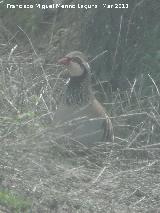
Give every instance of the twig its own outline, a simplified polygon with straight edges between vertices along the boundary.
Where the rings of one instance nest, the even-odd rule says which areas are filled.
[[[11,57],[18,46],[17,44],[11,49],[8,59],[9,62],[11,58]]]
[[[91,63],[101,56],[108,52],[108,50],[104,50],[104,51],[95,56],[94,58],[89,61],[89,63]]]
[[[100,172],[96,178],[92,183],[93,184],[95,184],[99,179],[102,175],[106,169],[106,165]]]
[[[160,96],[160,93],[157,85],[154,80],[150,75],[149,73],[148,75],[149,77],[153,83],[156,89],[159,96]]]
[[[119,43],[121,35],[121,31],[122,27],[123,16],[121,14],[120,20],[119,31],[116,43],[116,47],[114,55],[113,60],[112,70],[114,70],[116,63],[116,58],[118,51]]]

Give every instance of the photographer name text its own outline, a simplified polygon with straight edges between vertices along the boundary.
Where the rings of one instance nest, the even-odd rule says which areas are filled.
[[[36,8],[44,10],[47,9],[55,9],[59,8],[66,9],[77,9],[75,8],[82,9],[87,9],[85,10],[91,9],[95,9],[100,7],[104,8],[113,9],[111,8],[119,9],[117,8],[121,9],[125,9],[128,8],[128,4],[119,3],[121,4],[116,3],[118,4],[98,4],[100,5],[94,4],[84,4],[86,5],[82,4],[34,4],[36,5],[30,4],[6,4],[6,7],[9,9],[13,9],[17,8],[22,9],[31,9]]]

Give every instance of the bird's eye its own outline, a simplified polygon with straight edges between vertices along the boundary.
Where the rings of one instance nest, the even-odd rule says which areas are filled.
[[[77,57],[74,57],[70,60],[74,62],[75,62],[80,65],[82,64],[82,63],[81,59]]]

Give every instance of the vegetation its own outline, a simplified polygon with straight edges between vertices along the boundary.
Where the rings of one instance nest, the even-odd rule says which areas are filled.
[[[116,10],[108,11],[101,9],[85,11],[81,10],[74,10],[69,12],[65,10],[48,11],[18,10],[11,11],[0,8],[1,19],[0,28],[0,81],[0,187],[7,190],[0,190],[0,208],[5,207],[8,211],[23,212],[31,210],[35,212],[119,212],[133,213],[142,212],[160,212],[160,206],[160,167],[160,144],[159,140],[160,134],[160,123],[159,104],[160,100],[159,77],[159,61],[160,57],[159,46],[160,23],[159,22],[158,1],[132,1],[128,11]],[[59,141],[56,137],[56,130],[52,125],[53,117],[63,91],[64,79],[58,77],[61,69],[56,63],[56,59],[65,52],[71,51],[71,47],[88,53],[95,77],[94,86],[100,91],[96,95],[103,102],[113,121],[115,136],[114,144],[106,143],[89,149],[71,141]],[[101,80],[97,82],[97,76]],[[41,23],[45,22],[44,28]]]
[[[16,196],[7,191],[1,190],[0,193],[0,205],[3,205],[7,207],[11,211],[15,213],[22,212],[27,212],[27,209],[31,208],[30,203],[29,201],[25,201],[25,200],[18,196]]]

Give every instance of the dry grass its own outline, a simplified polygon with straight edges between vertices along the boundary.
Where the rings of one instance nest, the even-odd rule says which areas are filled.
[[[159,138],[160,134],[159,95],[159,91],[154,79],[150,76],[151,83],[147,90],[147,97],[145,94],[146,88],[140,83],[139,79],[135,79],[133,84],[129,82],[129,89],[122,92],[118,90],[113,92],[109,101],[105,101],[104,105],[110,109],[114,126],[115,136],[115,142],[103,144],[88,149],[79,144],[69,141],[59,141],[55,138],[52,126],[53,114],[58,105],[59,98],[62,92],[63,79],[59,78],[60,68],[55,65],[45,64],[38,55],[35,50],[30,54],[23,51],[17,46],[6,45],[1,49],[0,68],[0,169],[0,187],[22,196],[32,201],[32,206],[25,212],[57,212],[61,213],[66,212],[105,212],[109,213],[160,212],[160,145]],[[9,212],[11,207],[5,206]]]

